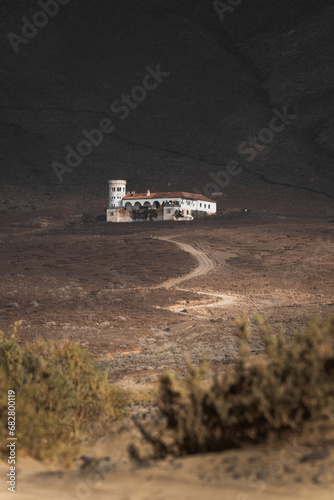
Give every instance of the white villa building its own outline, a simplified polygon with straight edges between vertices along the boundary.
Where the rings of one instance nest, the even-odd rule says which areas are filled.
[[[129,222],[149,220],[180,220],[190,218],[195,215],[204,214],[212,215],[217,213],[216,202],[202,195],[185,192],[163,192],[153,193],[149,190],[144,193],[126,192],[126,180],[109,180],[109,206],[106,211],[106,218],[107,222]]]

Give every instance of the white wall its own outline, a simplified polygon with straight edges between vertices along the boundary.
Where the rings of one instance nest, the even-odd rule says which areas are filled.
[[[118,207],[120,208],[122,205],[122,198],[125,196],[126,192],[126,181],[124,180],[110,180],[109,183],[109,208]]]
[[[212,214],[216,213],[216,202],[208,202],[200,200],[190,200],[179,198],[173,198],[175,199],[167,198],[156,198],[147,200],[147,198],[138,199],[137,197],[132,200],[130,199],[122,200],[122,206],[124,207],[126,203],[130,202],[133,207],[136,202],[140,202],[141,205],[148,201],[153,204],[157,200],[161,206],[163,202],[169,201],[173,201],[175,200],[180,203],[180,210],[189,210],[189,214],[193,210],[202,211],[207,213]]]

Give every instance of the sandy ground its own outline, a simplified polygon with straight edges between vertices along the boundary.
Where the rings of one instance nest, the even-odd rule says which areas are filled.
[[[309,436],[314,437],[298,436],[283,438],[277,446],[261,446],[217,453],[178,458],[172,458],[139,466],[129,460],[126,450],[126,446],[131,438],[135,438],[133,429],[129,427],[127,434],[120,433],[84,449],[85,459],[79,459],[74,470],[64,471],[61,466],[55,467],[46,466],[28,458],[20,458],[17,473],[17,489],[15,498],[22,500],[67,500],[95,498],[101,500],[186,500],[207,498],[217,500],[254,500],[265,498],[274,500],[311,499],[329,500],[333,498],[334,480],[333,423],[330,431],[326,428],[308,429]],[[12,493],[5,492],[4,475],[8,470],[3,462],[0,466],[2,478],[2,499],[14,498]]]
[[[333,245],[333,221],[328,217],[291,217],[259,213],[240,213],[229,214],[224,220],[122,225],[100,224],[82,225],[79,218],[60,220],[52,217],[2,220],[0,224],[1,328],[6,329],[16,320],[23,320],[21,342],[29,342],[38,336],[48,339],[71,338],[85,346],[101,366],[110,369],[113,380],[120,386],[134,390],[149,387],[165,369],[185,374],[185,353],[198,365],[205,351],[212,374],[237,360],[238,343],[232,321],[245,313],[252,321],[258,313],[265,314],[274,325],[284,323],[287,338],[291,337],[294,328],[304,325],[315,312],[324,316],[333,313],[333,276],[334,272]],[[139,468],[129,461],[126,448],[135,432],[130,422],[113,437],[86,449],[86,456],[98,458],[109,457],[109,461],[101,461],[109,470],[82,470],[78,463],[75,471],[66,472],[39,464],[29,458],[19,457],[17,498],[24,500],[48,498],[82,498],[150,500],[199,498],[245,500],[261,498],[333,498],[334,464],[333,440],[327,431],[300,444],[297,452],[291,453],[292,437],[271,449],[266,447],[164,461]],[[261,339],[255,327],[251,339],[251,351],[254,356],[262,352]],[[131,411],[150,412],[151,405],[144,405]],[[290,461],[283,457],[286,446],[290,447]],[[1,470],[6,473],[7,465],[1,464]]]

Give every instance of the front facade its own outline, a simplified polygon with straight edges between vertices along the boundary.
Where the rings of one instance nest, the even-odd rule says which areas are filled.
[[[202,195],[184,192],[165,192],[151,193],[149,189],[144,193],[126,192],[126,180],[111,180],[109,183],[109,206],[106,212],[106,218],[108,222],[129,222],[149,220],[185,220],[190,218],[195,215],[202,214],[212,215],[216,213],[216,202]]]

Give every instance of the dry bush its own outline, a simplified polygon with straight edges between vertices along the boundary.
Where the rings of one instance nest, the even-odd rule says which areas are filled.
[[[185,380],[179,380],[173,375],[167,373],[161,377],[158,402],[160,418],[149,430],[139,422],[136,422],[146,440],[153,445],[154,455],[160,457],[170,454],[179,455],[219,451],[247,443],[257,443],[271,436],[278,436],[282,431],[297,429],[305,422],[334,412],[334,318],[323,320],[316,318],[311,321],[305,331],[296,331],[291,342],[286,346],[284,331],[279,336],[271,334],[270,327],[259,317],[258,321],[265,347],[266,355],[255,360],[250,360],[248,343],[249,325],[244,319],[237,322],[240,340],[240,358],[238,364],[215,378],[211,385],[203,383],[203,376],[206,371],[205,363],[199,368],[194,367],[188,362],[189,375]]]
[[[21,347],[17,340],[17,330],[8,336],[0,331],[0,429],[1,443],[6,443],[8,435],[7,424],[7,390],[14,390],[16,394],[16,433],[20,454],[27,454],[38,459],[47,459],[59,461],[69,465],[73,457],[78,453],[80,442],[105,428],[112,422],[121,418],[124,412],[125,401],[122,393],[108,382],[107,373],[103,374],[95,367],[89,354],[76,343],[65,340],[59,342],[51,341],[38,341]],[[4,444],[0,451],[5,455],[7,451]]]

